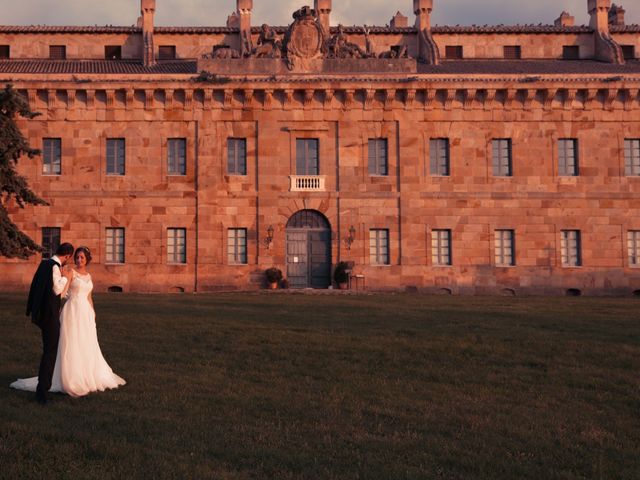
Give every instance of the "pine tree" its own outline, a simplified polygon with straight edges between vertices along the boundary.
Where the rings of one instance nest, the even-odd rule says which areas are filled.
[[[6,85],[5,89],[0,91],[0,256],[25,259],[37,252],[43,251],[41,247],[19,229],[9,218],[8,209],[9,204],[15,202],[20,208],[24,208],[25,204],[38,205],[47,205],[49,204],[38,196],[28,187],[26,178],[17,174],[16,167],[18,160],[25,155],[31,158],[40,154],[39,150],[31,148],[17,126],[16,121],[17,114],[30,120],[40,114],[32,112],[24,98],[13,89],[11,85]]]

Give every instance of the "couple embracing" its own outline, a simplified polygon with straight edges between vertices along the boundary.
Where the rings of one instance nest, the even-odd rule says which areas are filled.
[[[125,381],[113,372],[103,357],[98,342],[92,296],[93,283],[87,267],[91,261],[91,252],[86,246],[75,249],[70,243],[62,243],[53,257],[41,262],[32,281],[27,304],[27,314],[40,329],[42,334],[43,350],[38,377],[20,379],[11,384],[12,388],[36,392],[36,400],[44,405],[51,400],[48,392],[63,392],[75,397],[124,385]],[[68,298],[61,309],[62,298]],[[73,259],[74,267],[69,264]]]

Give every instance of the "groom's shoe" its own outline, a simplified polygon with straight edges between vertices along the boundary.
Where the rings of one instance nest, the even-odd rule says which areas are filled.
[[[37,392],[36,395],[36,400],[39,404],[44,405],[51,403],[51,397],[46,394],[41,392]]]

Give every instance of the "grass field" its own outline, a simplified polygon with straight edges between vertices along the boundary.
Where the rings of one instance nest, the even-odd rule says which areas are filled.
[[[24,317],[24,295],[0,294],[0,391],[0,478],[72,478],[363,479],[640,479],[640,303],[639,299],[438,297],[415,295],[345,296],[341,295],[257,294],[179,295],[171,296],[97,295],[95,299],[99,337],[106,360],[129,384],[120,389],[76,399],[56,394],[54,404],[42,407],[29,394],[7,388],[15,378],[35,375],[41,346],[37,329]]]

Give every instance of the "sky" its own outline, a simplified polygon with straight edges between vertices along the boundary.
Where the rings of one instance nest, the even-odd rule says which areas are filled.
[[[587,0],[434,0],[432,24],[449,25],[538,23],[551,24],[564,9],[575,16],[577,25],[588,23]],[[113,25],[126,26],[135,24],[140,10],[140,0],[0,0],[0,25]],[[227,16],[235,10],[236,0],[157,0],[156,13],[156,26],[225,26]],[[412,25],[414,17],[412,10],[413,0],[333,0],[332,24],[356,25],[386,25],[397,10],[409,17]],[[253,24],[287,25],[292,22],[291,13],[305,4],[313,6],[313,0],[254,0]],[[620,0],[626,11],[626,24],[640,23],[640,0]]]

